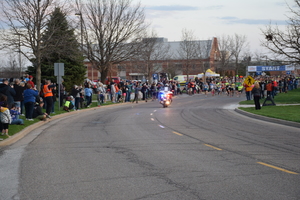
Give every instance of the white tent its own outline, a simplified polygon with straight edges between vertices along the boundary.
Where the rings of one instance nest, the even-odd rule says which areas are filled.
[[[210,77],[219,77],[220,75],[221,74],[217,74],[210,69],[209,69],[205,72],[205,76]]]

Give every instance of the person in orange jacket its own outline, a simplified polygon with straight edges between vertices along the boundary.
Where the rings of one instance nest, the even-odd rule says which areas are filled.
[[[246,93],[246,98],[247,100],[251,100],[251,92],[253,87],[246,84],[244,84],[245,89]]]
[[[55,89],[56,87],[57,86],[53,84],[52,85],[50,80],[46,80],[45,83],[45,84],[42,89],[43,89],[44,99],[46,103],[46,112],[49,116],[50,115],[52,108],[53,100],[53,96],[52,89]]]
[[[272,81],[269,81],[267,85],[266,84],[267,96],[272,96],[270,97],[274,98],[274,92],[273,94],[274,87]]]

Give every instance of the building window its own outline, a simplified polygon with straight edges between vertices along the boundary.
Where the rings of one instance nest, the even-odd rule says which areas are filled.
[[[126,67],[121,65],[118,65],[118,71],[126,71]]]

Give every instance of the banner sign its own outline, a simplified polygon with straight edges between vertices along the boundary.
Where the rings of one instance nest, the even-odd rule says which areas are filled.
[[[295,67],[290,65],[283,65],[281,66],[248,66],[248,72],[264,71],[293,71]]]

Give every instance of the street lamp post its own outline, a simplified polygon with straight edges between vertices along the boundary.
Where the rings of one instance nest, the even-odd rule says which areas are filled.
[[[75,13],[75,15],[80,16],[80,28],[81,42],[81,49],[83,52],[83,21],[82,14],[80,11],[79,13]]]
[[[18,35],[18,50],[19,62],[19,66],[20,70],[19,73],[19,77],[23,76],[22,75],[22,70],[21,55],[21,35],[23,34],[19,33],[15,33],[15,35]]]
[[[20,72],[19,76],[21,79],[22,75],[22,70],[21,55],[21,36],[19,33],[19,62]]]

